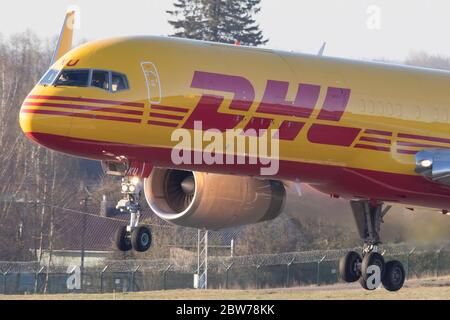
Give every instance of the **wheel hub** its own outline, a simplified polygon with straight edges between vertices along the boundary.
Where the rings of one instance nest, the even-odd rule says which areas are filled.
[[[393,282],[396,283],[400,283],[400,282],[402,278],[402,274],[400,269],[399,268],[395,268],[392,272],[392,276],[391,277]]]
[[[143,246],[146,246],[149,242],[149,238],[148,234],[144,233],[141,236],[141,242]]]

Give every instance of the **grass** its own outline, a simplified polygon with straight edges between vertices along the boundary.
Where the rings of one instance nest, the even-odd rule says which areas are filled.
[[[145,300],[154,299],[163,300],[168,299],[175,300],[179,299],[184,300],[241,300],[245,299],[254,300],[266,299],[273,300],[281,299],[285,300],[317,300],[315,299],[360,300],[396,299],[403,300],[415,299],[424,300],[429,299],[450,300],[450,278],[444,278],[442,279],[410,280],[406,283],[404,288],[397,292],[389,292],[382,288],[372,291],[367,291],[362,289],[356,284],[341,284],[319,287],[303,287],[279,289],[239,290],[210,290],[204,291],[189,289],[191,290],[177,290],[125,293],[85,294],[66,294],[44,295],[0,295],[0,300],[17,300],[21,299],[36,300]]]

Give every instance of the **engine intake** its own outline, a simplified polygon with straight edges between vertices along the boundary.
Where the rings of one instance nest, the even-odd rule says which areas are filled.
[[[167,169],[154,168],[150,177],[145,180],[144,186],[145,196],[150,207],[160,218],[178,225],[197,228],[205,228],[209,230],[217,230],[274,219],[281,213],[284,207],[286,195],[284,186],[281,182],[273,180],[260,180],[255,178]]]

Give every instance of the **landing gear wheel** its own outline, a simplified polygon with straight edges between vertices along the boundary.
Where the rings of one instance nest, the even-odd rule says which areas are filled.
[[[362,261],[361,257],[357,252],[351,251],[339,260],[339,272],[343,281],[348,282],[356,282],[361,277],[361,273],[358,267],[358,263],[359,265]]]
[[[385,264],[384,259],[382,255],[376,252],[368,252],[364,257],[362,261],[361,270],[361,274],[360,283],[363,288],[367,290],[373,290],[377,288],[381,285],[381,279],[383,279],[385,268]],[[372,271],[373,266],[378,266],[380,273],[378,279],[374,277],[374,271]]]
[[[374,288],[372,289],[367,286],[367,280],[363,280],[365,279],[362,277],[359,278],[359,283],[363,289],[368,290],[370,291],[376,289]]]
[[[117,231],[116,233],[115,242],[118,249],[123,252],[128,251],[132,249],[132,247],[129,234],[126,226],[121,226]]]
[[[139,252],[143,252],[147,251],[150,248],[152,241],[151,229],[146,226],[139,226],[132,231],[131,238],[131,242],[133,249]]]
[[[385,289],[389,291],[396,291],[400,290],[403,286],[406,276],[402,263],[396,260],[386,262],[384,275],[382,278],[382,283]]]

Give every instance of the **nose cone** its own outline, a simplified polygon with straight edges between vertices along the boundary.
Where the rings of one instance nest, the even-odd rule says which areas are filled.
[[[69,134],[71,126],[71,117],[64,116],[65,112],[54,108],[53,100],[56,97],[46,90],[35,88],[26,98],[21,107],[19,118],[20,127],[27,137],[40,144],[51,148],[52,146],[48,144],[52,137],[59,136],[65,136]]]

